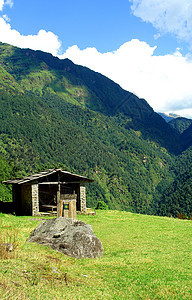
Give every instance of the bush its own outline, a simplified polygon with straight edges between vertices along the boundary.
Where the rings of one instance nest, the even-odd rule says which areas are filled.
[[[187,219],[187,216],[186,215],[182,213],[178,213],[177,216],[177,218],[182,219]]]
[[[104,210],[108,210],[109,209],[108,206],[104,201],[101,200],[99,201],[98,202],[96,209]]]

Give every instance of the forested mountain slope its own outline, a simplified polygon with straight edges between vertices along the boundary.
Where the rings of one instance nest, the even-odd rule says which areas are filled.
[[[163,179],[157,188],[156,195],[156,201],[155,205],[156,205],[155,211],[157,211],[157,214],[171,216],[176,217],[180,215],[191,217],[192,215],[192,173],[191,169],[192,163],[192,147],[190,147],[180,155],[175,158],[175,162],[172,166],[172,170],[168,176]]]
[[[144,137],[154,140],[171,151],[176,153],[180,150],[179,145],[178,136],[170,127],[149,105],[144,99],[140,99],[133,94],[124,90],[117,84],[110,80],[106,77],[87,68],[73,64],[69,59],[60,60],[50,54],[39,51],[35,51],[28,49],[21,49],[8,45],[0,43],[0,66],[1,64],[0,76],[3,80],[3,89],[12,95],[20,93],[32,92],[34,94],[43,97],[49,95],[56,95],[65,101],[83,108],[87,107],[94,111],[100,112],[109,116],[119,113],[123,113],[132,119],[133,127],[142,131]]]
[[[175,178],[171,171],[174,164],[175,155],[181,152],[180,135],[174,130],[157,114],[153,110],[144,99],[140,99],[133,94],[124,90],[118,85],[104,76],[81,66],[77,66],[67,59],[61,60],[49,54],[38,51],[16,48],[12,46],[0,43],[0,155],[6,169],[3,179],[18,176],[56,166],[74,172],[93,178],[95,182],[88,187],[88,205],[93,206],[102,198],[110,208],[123,209],[135,212],[148,213],[157,213],[156,199],[154,196],[159,185],[167,179],[170,184]],[[4,188],[0,198],[4,200],[10,192]]]
[[[184,150],[185,150],[191,146],[192,146],[192,123],[181,135],[181,141],[183,149]]]
[[[183,117],[179,117],[174,119],[173,118],[170,122],[169,120],[169,125],[173,128],[179,133],[181,134],[192,124],[192,120],[190,119],[188,119]]]
[[[64,102],[58,97],[56,106],[53,105],[57,97],[35,97],[34,95],[12,96],[5,94],[1,96],[0,123],[1,132],[0,136],[1,140],[1,155],[9,161],[13,161],[15,168],[29,172],[55,165],[59,165],[65,169],[79,173],[95,179],[95,183],[91,185],[91,195],[89,198],[93,206],[100,198],[105,200],[111,208],[118,208],[141,212],[150,211],[152,200],[152,196],[154,188],[168,170],[171,163],[171,157],[164,149],[141,138],[142,132],[131,129],[125,129],[125,123],[129,122],[123,115],[119,115],[112,117],[105,116],[87,109],[82,109],[69,103]]]

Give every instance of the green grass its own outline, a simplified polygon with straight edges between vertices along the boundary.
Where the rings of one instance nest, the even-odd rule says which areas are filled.
[[[27,238],[32,230],[40,223],[31,217],[18,217],[0,214],[0,239],[4,242],[12,241],[16,243],[15,251],[0,259],[0,299],[192,299],[192,293],[192,256],[192,222],[188,220],[183,220],[134,214],[126,212],[112,211],[98,211],[96,216],[78,216],[78,218],[92,225],[94,232],[102,241],[105,251],[103,257],[99,259],[84,259],[80,260],[68,257],[45,246],[26,242]]]

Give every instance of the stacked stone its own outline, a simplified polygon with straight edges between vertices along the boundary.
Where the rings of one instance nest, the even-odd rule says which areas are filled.
[[[80,210],[81,212],[86,214],[86,190],[85,186],[80,186]]]
[[[39,215],[39,193],[38,184],[32,184],[31,188],[32,196],[32,215],[34,216]]]

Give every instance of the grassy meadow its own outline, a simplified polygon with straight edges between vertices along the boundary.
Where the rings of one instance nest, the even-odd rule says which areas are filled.
[[[25,242],[30,233],[41,221],[32,217],[16,217],[12,215],[0,214],[0,243],[13,242],[15,246],[15,251],[8,253],[2,250],[0,252],[0,299],[128,299],[192,299],[192,221],[135,214],[121,211],[97,211],[96,216],[77,216],[82,220],[91,225],[97,237],[102,241],[105,251],[103,257],[98,259],[84,259],[80,260],[66,256],[46,246]]]

